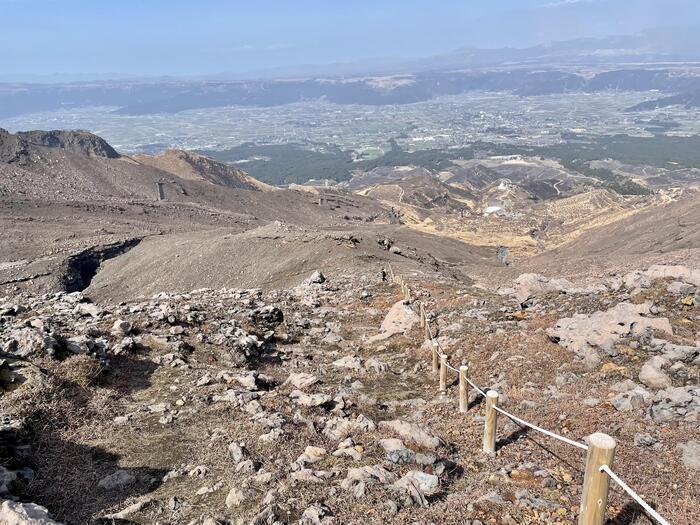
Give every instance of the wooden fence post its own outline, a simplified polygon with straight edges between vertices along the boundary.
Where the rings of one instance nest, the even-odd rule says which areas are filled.
[[[438,347],[436,342],[432,340],[432,367],[433,373],[437,373],[439,368],[439,364]]]
[[[589,436],[587,458],[578,525],[602,525],[605,520],[610,478],[607,473],[599,471],[601,466],[606,465],[612,468],[616,443],[615,439],[605,433],[595,433]]]
[[[419,304],[420,322],[420,327],[424,329],[426,325],[425,310],[423,303],[422,302]]]
[[[447,380],[447,369],[448,357],[445,353],[440,356],[439,384],[440,393],[444,394],[447,392],[447,388],[446,384]]]
[[[467,381],[468,377],[468,366],[462,365],[459,369],[459,413],[466,413],[468,410],[468,398],[469,386]]]
[[[485,425],[483,440],[483,451],[490,454],[495,453],[497,418],[497,413],[494,407],[497,407],[499,395],[495,390],[489,390],[486,394],[486,402]]]

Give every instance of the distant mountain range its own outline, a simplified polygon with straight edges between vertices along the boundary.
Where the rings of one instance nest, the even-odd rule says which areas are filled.
[[[693,71],[680,71],[674,68],[654,69],[635,68],[603,71],[590,77],[560,69],[519,68],[510,70],[486,71],[437,71],[390,77],[366,77],[322,79],[237,81],[104,82],[42,85],[10,84],[0,85],[0,118],[7,118],[32,112],[91,106],[116,106],[115,114],[131,115],[172,113],[186,110],[237,105],[244,106],[272,106],[320,99],[339,104],[389,105],[421,102],[443,95],[453,95],[475,90],[494,91],[507,91],[523,96],[528,96],[585,91],[624,90],[639,91],[658,90],[671,95],[700,89],[700,77]]]
[[[425,59],[406,62],[402,67],[411,71],[484,67],[503,67],[535,65],[545,66],[581,65],[579,66],[635,64],[691,62],[700,61],[700,41],[697,30],[683,29],[652,29],[638,35],[611,36],[603,38],[584,38],[538,45],[526,48],[482,49],[467,47]]]
[[[270,106],[320,99],[339,104],[362,104],[371,105],[404,104],[429,100],[437,96],[457,94],[473,90],[506,91],[525,96],[581,91],[592,92],[607,90],[660,91],[669,96],[700,91],[700,59],[700,43],[694,33],[683,32],[675,34],[658,30],[641,35],[610,37],[602,39],[580,39],[525,48],[482,49],[464,48],[442,55],[407,61],[384,59],[326,66],[305,66],[257,72],[258,80],[242,80],[233,75],[220,74],[213,79],[126,79],[122,80],[47,84],[13,83],[0,84],[0,119],[40,111],[102,105],[117,107],[116,113],[128,115],[177,112],[184,110],[235,105],[250,106]],[[664,99],[662,104],[688,103],[686,97]],[[655,108],[652,102],[637,109]]]

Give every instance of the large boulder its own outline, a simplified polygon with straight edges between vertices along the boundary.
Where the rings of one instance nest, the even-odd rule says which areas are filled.
[[[700,441],[695,440],[684,443],[678,446],[681,452],[681,459],[684,465],[691,469],[700,470]]]
[[[672,278],[679,281],[696,286],[700,286],[700,270],[692,270],[685,266],[679,265],[652,265],[644,274],[648,276],[652,279]]]
[[[649,388],[658,389],[669,388],[672,384],[671,379],[662,369],[669,365],[669,361],[663,357],[659,356],[654,356],[647,361],[642,367],[639,374],[639,381]]]
[[[0,346],[3,352],[22,358],[42,356],[54,356],[58,345],[56,339],[40,330],[28,327],[12,331],[2,339]]]
[[[393,305],[387,314],[380,327],[380,333],[370,338],[370,342],[386,340],[394,335],[403,333],[414,327],[420,320],[418,315],[410,306],[408,301],[402,300]]]
[[[378,426],[380,430],[387,430],[397,435],[406,443],[412,444],[420,448],[430,450],[435,450],[443,444],[442,440],[430,432],[414,424],[401,420],[381,421]]]
[[[598,311],[591,314],[576,314],[572,317],[559,319],[555,326],[547,330],[549,337],[562,346],[574,352],[582,358],[588,357],[591,349],[601,351],[609,355],[614,355],[614,346],[623,338],[642,335],[648,331],[658,331],[670,334],[674,333],[668,319],[653,317],[651,313],[652,302],[648,301],[640,304],[620,303],[605,311]]]
[[[644,271],[632,271],[619,278],[618,285],[630,290],[632,294],[637,293],[643,289],[652,286],[653,282],[658,279],[672,279],[681,284],[676,284],[668,291],[671,293],[679,293],[682,284],[694,286],[700,286],[700,270],[693,270],[681,265],[653,265]]]
[[[439,492],[440,486],[438,477],[421,471],[413,470],[408,473],[392,485],[394,489],[405,493],[409,502],[417,506],[426,506],[428,503],[426,496],[430,496]]]
[[[694,386],[686,386],[684,387],[671,387],[658,391],[655,396],[649,409],[649,414],[653,420],[659,423],[664,423],[672,421],[684,421],[692,423],[700,421],[700,387]]]
[[[498,293],[502,295],[514,295],[516,300],[521,307],[525,308],[531,305],[538,296],[542,296],[550,293],[583,294],[597,293],[607,290],[603,284],[598,284],[582,287],[576,286],[566,279],[552,279],[548,278],[543,275],[534,273],[522,274],[513,280],[513,288],[501,288]]]
[[[32,503],[21,503],[8,500],[4,500],[0,506],[0,524],[5,525],[61,525],[60,523],[52,519],[46,508]]]
[[[549,279],[541,274],[531,273],[519,275],[514,281],[514,291],[517,302],[521,305],[527,305],[528,301],[537,296],[545,295],[551,292],[562,292],[573,286],[567,279]]]

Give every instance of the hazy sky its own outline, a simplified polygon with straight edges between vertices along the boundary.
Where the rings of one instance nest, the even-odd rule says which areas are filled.
[[[378,57],[423,57],[470,45],[482,47],[527,46],[554,40],[635,33],[648,27],[699,24],[700,16],[699,0],[307,0],[195,0],[0,0],[0,74],[105,73],[112,72],[161,75],[180,75],[251,71],[297,64],[324,64]]]

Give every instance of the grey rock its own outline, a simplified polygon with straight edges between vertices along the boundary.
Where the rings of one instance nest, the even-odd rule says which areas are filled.
[[[700,470],[700,441],[694,440],[679,445],[678,448],[682,451],[681,460],[686,467],[697,470]]]
[[[369,338],[369,342],[374,342],[383,341],[395,335],[403,333],[414,327],[420,320],[418,314],[412,309],[407,301],[399,301],[393,305],[387,314],[381,325],[379,334]]]
[[[643,447],[641,446],[647,447],[651,446],[657,443],[658,440],[649,434],[635,434],[634,439],[634,444],[637,446]]]
[[[663,357],[673,362],[680,361],[686,363],[691,363],[700,353],[700,347],[696,346],[679,345],[664,341],[661,352]]]
[[[369,418],[361,414],[354,420],[340,417],[336,418],[332,418],[327,421],[322,433],[331,440],[342,440],[352,435],[367,432],[374,431],[376,427],[375,423]]]
[[[283,525],[277,520],[280,514],[280,510],[278,506],[273,504],[265,507],[257,514],[253,518],[248,525]]]
[[[121,469],[103,478],[98,482],[98,486],[104,490],[111,491],[122,490],[136,482],[136,477],[128,471]]]
[[[4,500],[0,506],[0,522],[4,525],[61,525],[60,523],[52,519],[46,508],[32,503],[22,503],[9,500]]]
[[[359,357],[355,356],[346,356],[333,362],[332,365],[337,368],[343,368],[358,371],[363,371],[362,361]]]
[[[695,289],[693,285],[679,281],[673,281],[667,286],[667,290],[670,294],[679,295],[687,295],[693,293]]]
[[[671,386],[671,378],[661,370],[669,365],[669,361],[661,356],[654,356],[644,363],[639,374],[639,380],[647,387],[655,389],[662,389]]]
[[[625,412],[643,407],[649,396],[647,392],[641,387],[636,387],[635,389],[620,393],[612,398],[611,403],[618,411]]]
[[[19,357],[48,356],[53,356],[58,345],[57,341],[51,336],[33,328],[22,328],[22,329],[11,331],[5,338],[5,342],[2,347],[3,352]]]
[[[299,390],[294,390],[288,396],[296,403],[308,407],[317,407],[329,404],[332,400],[331,396],[326,394],[307,394]]]
[[[415,453],[409,449],[405,447],[404,443],[399,439],[395,438],[379,439],[379,444],[385,451],[387,459],[393,463],[400,464],[405,464],[412,463],[415,458]]]
[[[75,306],[74,313],[83,316],[89,316],[97,318],[102,314],[102,309],[97,305],[93,303],[80,303]]]
[[[364,367],[368,370],[377,373],[386,373],[389,369],[389,365],[386,363],[378,360],[374,358],[370,358],[366,360]]]
[[[302,454],[297,458],[296,463],[301,465],[314,464],[318,462],[323,460],[327,453],[326,449],[319,447],[311,446],[307,446]]]
[[[125,336],[129,335],[132,329],[132,325],[130,322],[119,319],[114,322],[114,323],[111,329],[111,334],[117,336]]]
[[[326,279],[324,275],[320,270],[316,270],[307,280],[306,282],[309,284],[320,284],[325,283]]]
[[[234,462],[238,463],[242,461],[247,455],[247,451],[243,445],[235,442],[233,442],[228,445],[228,451],[230,455]]]
[[[526,489],[520,489],[515,492],[516,500],[527,507],[537,509],[553,509],[560,508],[560,505],[550,501],[540,498],[538,498],[533,495]]]
[[[298,525],[322,525],[328,522],[326,518],[332,516],[332,513],[329,507],[321,503],[316,503],[304,510]]]
[[[593,348],[613,356],[615,344],[624,337],[637,336],[655,330],[673,334],[669,319],[649,317],[652,302],[648,301],[640,304],[621,303],[605,311],[598,311],[589,315],[583,314],[576,314],[572,317],[560,319],[554,327],[546,331],[548,335],[562,346],[583,357],[586,349]]]
[[[441,439],[417,425],[401,420],[392,420],[388,421],[383,421],[379,423],[380,430],[387,430],[396,434],[404,441],[424,449],[431,450],[435,450],[443,444]]]
[[[657,392],[652,401],[649,411],[649,416],[655,421],[661,423],[676,421],[696,422],[700,420],[700,387],[688,386],[684,387],[671,387]]]
[[[250,459],[248,459],[239,462],[236,466],[236,472],[242,473],[246,473],[250,474],[258,470],[260,464]]]
[[[379,465],[374,465],[348,469],[346,478],[341,481],[341,488],[352,491],[356,498],[364,496],[367,485],[375,483],[388,484],[393,483],[397,480],[396,476]]]
[[[392,485],[393,489],[398,490],[405,493],[411,503],[417,506],[426,506],[428,503],[426,496],[430,496],[439,492],[440,486],[439,480],[437,476],[414,470],[409,472],[399,480]]]
[[[10,490],[10,486],[17,480],[17,473],[8,469],[0,464],[0,496],[9,494]]]
[[[227,508],[234,508],[238,507],[248,500],[255,497],[257,494],[254,490],[249,487],[243,486],[241,487],[235,487],[231,488],[225,499],[225,504]]]
[[[551,280],[541,274],[530,273],[520,275],[513,281],[516,301],[521,305],[525,305],[529,301],[538,296],[544,295],[551,292],[562,292],[574,286],[570,282],[564,279],[555,279]]]
[[[285,383],[289,383],[290,384],[297,389],[303,390],[319,382],[319,379],[314,375],[301,372],[303,373],[293,373],[289,375]]]

